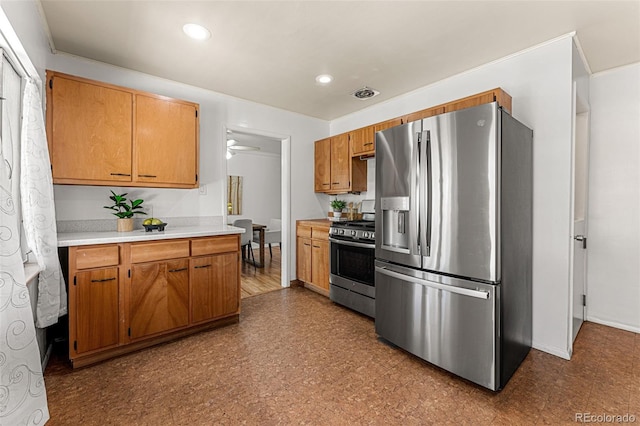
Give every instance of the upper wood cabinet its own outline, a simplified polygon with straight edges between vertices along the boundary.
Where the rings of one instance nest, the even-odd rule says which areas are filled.
[[[320,140],[315,142],[314,155],[314,164],[315,168],[314,187],[315,192],[321,192],[333,194],[352,192],[360,192],[366,190],[366,176],[367,172],[366,163],[356,157],[352,158],[349,137],[347,133]]]
[[[389,128],[437,115],[483,104],[497,101],[499,105],[508,112],[511,113],[511,109],[512,101],[510,95],[499,88],[490,90],[440,105],[413,112],[404,116],[398,117],[348,132],[349,140],[351,147],[351,156],[360,158],[371,157],[375,156],[375,133]],[[332,191],[325,189],[329,187],[328,180],[323,181],[324,187],[319,187],[317,178],[315,192],[330,192]],[[316,150],[316,168],[318,164],[318,155]],[[322,141],[327,141],[334,138],[327,138]],[[362,190],[366,190],[366,184]],[[357,192],[353,188],[351,192]]]
[[[187,188],[197,187],[199,136],[198,104],[169,98],[47,70],[47,135],[51,159],[53,180],[57,184],[106,185]]]
[[[438,107],[435,107],[422,110],[407,115],[402,118],[403,125],[404,124],[419,120],[436,115],[441,114],[445,112],[445,108],[442,106]]]
[[[198,138],[197,105],[191,103],[160,97],[138,94],[135,98],[135,114],[136,119],[134,145],[136,152],[136,178],[138,182],[157,184],[196,186],[198,147],[196,142]]]
[[[346,192],[350,189],[350,162],[351,158],[349,148],[349,141],[348,134],[341,134],[331,138],[331,160],[330,164],[331,174],[331,192],[341,191]]]
[[[327,138],[315,142],[314,147],[314,177],[315,185],[314,183],[315,192],[328,192],[331,188],[331,138]]]
[[[374,125],[374,133],[380,131],[406,123],[401,117],[391,119]]]
[[[512,105],[512,97],[499,88],[498,88],[453,101],[443,105],[444,109],[444,112],[450,112],[462,109],[476,106],[497,101],[500,106],[509,113],[511,113]]]
[[[132,179],[132,118],[133,94],[113,87],[60,75],[52,75],[48,73],[49,85],[47,92],[47,131],[54,183],[106,181],[113,185],[119,182],[129,184]]]
[[[358,156],[363,157],[370,156],[375,154],[375,133],[374,126],[368,126],[349,132],[349,139],[351,144],[352,156]]]

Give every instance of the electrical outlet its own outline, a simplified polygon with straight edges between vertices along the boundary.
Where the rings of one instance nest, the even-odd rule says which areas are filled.
[[[205,184],[200,184],[199,189],[199,194],[202,195],[206,195],[207,193],[207,189]]]

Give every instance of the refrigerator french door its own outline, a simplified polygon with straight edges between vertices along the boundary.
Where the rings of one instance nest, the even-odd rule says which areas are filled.
[[[432,117],[386,130],[376,134],[376,331],[381,337],[426,360],[493,390],[501,388],[527,354],[531,344],[532,161],[532,131],[492,103]]]
[[[385,299],[386,308],[376,312],[376,332],[404,349],[445,369],[486,387],[494,389],[499,378],[496,369],[498,352],[499,308],[498,302],[500,286],[472,282],[376,261],[376,274],[386,278],[376,285],[377,298]]]

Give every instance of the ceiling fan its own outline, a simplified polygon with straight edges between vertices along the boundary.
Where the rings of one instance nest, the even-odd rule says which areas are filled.
[[[236,140],[232,139],[227,139],[227,151],[226,158],[229,159],[236,154],[236,151],[256,151],[260,150],[260,147],[244,145],[238,145]]]

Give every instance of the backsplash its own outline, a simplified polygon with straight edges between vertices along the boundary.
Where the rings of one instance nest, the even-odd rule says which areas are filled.
[[[117,227],[116,223],[118,219],[94,219],[90,220],[67,220],[57,221],[57,233],[86,232],[103,232],[116,231]],[[207,217],[171,217],[163,218],[167,226],[176,227],[201,226],[220,226],[223,222],[223,216],[209,216]],[[134,218],[134,229],[143,229],[142,222],[147,218]]]

